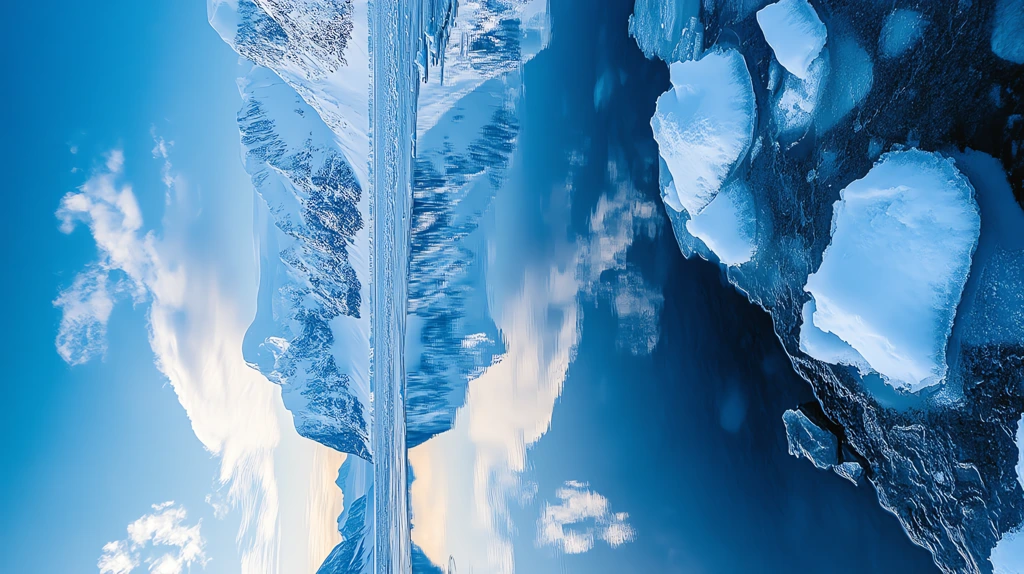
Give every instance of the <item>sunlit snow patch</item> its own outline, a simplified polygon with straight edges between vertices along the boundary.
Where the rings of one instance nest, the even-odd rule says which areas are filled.
[[[945,351],[952,324],[979,237],[980,218],[972,187],[950,161],[934,153],[911,150],[886,154],[865,177],[850,184],[835,204],[830,245],[826,248],[820,269],[809,276],[805,288],[813,297],[816,308],[811,315],[813,326],[846,342],[895,388],[914,391],[943,382],[947,371]],[[823,352],[818,357],[814,345],[806,347],[812,355],[824,361],[836,361],[836,355]]]
[[[698,238],[727,265],[739,265],[750,260],[755,249],[756,218],[752,193],[745,183],[739,180],[728,183],[704,210],[685,223],[688,232]]]
[[[811,5],[805,0],[782,0],[757,11],[756,19],[777,60],[792,74],[802,79],[808,79],[811,62],[818,56],[825,44],[827,35],[826,28]]]
[[[692,216],[698,215],[715,197],[733,166],[745,152],[752,141],[756,109],[751,78],[742,55],[735,49],[707,52],[700,60],[673,63],[670,68],[672,87],[659,98],[656,111],[651,123],[660,154],[672,177],[673,185],[665,187],[665,204],[677,211],[685,210]]]

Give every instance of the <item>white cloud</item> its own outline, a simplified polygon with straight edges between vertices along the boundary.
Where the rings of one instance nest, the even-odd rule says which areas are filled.
[[[139,565],[139,561],[131,551],[127,543],[123,541],[114,541],[106,544],[103,548],[103,553],[97,563],[100,574],[128,574]]]
[[[193,432],[209,452],[220,458],[219,491],[209,498],[219,518],[230,508],[241,511],[240,542],[243,573],[264,574],[278,571],[281,554],[301,556],[288,564],[313,567],[306,563],[308,531],[302,531],[302,520],[282,515],[282,496],[290,498],[287,506],[303,509],[315,452],[328,449],[298,436],[280,400],[280,389],[244,363],[241,352],[243,337],[255,308],[256,284],[248,283],[243,291],[229,285],[238,280],[225,276],[220,260],[252,257],[252,252],[216,254],[216,244],[189,245],[197,224],[181,177],[174,173],[168,157],[168,145],[156,137],[155,158],[165,161],[163,183],[172,187],[160,232],[144,231],[142,215],[131,186],[123,182],[124,153],[110,152],[104,166],[78,190],[64,196],[57,213],[63,231],[71,233],[78,224],[89,228],[99,255],[54,302],[64,312],[56,342],[59,354],[70,364],[80,364],[106,352],[106,324],[118,299],[128,298],[147,311],[150,344],[156,366],[167,378],[190,419]],[[121,546],[112,546],[100,561],[113,573],[131,570],[131,554]],[[150,562],[151,572],[175,572],[186,559],[169,556]],[[275,456],[281,449],[289,451],[288,464],[278,463]],[[286,478],[290,488],[283,494],[278,484]],[[251,206],[232,205],[244,211]]]
[[[588,484],[575,481],[567,481],[563,487],[557,490],[556,495],[560,502],[556,504],[545,504],[538,522],[538,544],[555,547],[568,554],[580,554],[592,549],[596,538],[602,540],[614,548],[635,539],[635,532],[626,521],[629,516],[625,513],[612,513],[607,498],[589,489]]]
[[[109,270],[99,266],[94,266],[76,276],[71,287],[61,293],[54,302],[63,312],[56,343],[57,351],[66,362],[73,365],[84,363],[94,357],[103,355],[106,350],[106,325],[114,305],[113,296],[109,287]]]
[[[128,535],[126,539],[107,543],[103,548],[103,553],[97,563],[100,574],[128,574],[144,563],[152,574],[180,574],[195,563],[205,567],[207,560],[205,552],[205,542],[200,532],[201,520],[192,526],[186,525],[187,513],[184,508],[171,501],[151,506],[154,512],[144,515],[127,526]]]

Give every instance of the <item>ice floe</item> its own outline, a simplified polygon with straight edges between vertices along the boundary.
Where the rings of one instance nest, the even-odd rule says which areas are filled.
[[[831,240],[818,270],[809,276],[805,288],[813,297],[815,307],[809,324],[844,341],[893,387],[914,391],[942,382],[947,374],[946,345],[980,233],[980,217],[972,186],[950,160],[929,152],[910,150],[885,154],[865,177],[846,186],[834,207]],[[806,350],[823,361],[836,362],[835,346],[810,346]],[[801,337],[802,343],[817,339],[809,333]]]

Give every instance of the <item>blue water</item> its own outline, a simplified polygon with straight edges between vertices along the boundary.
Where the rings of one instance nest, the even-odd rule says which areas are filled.
[[[515,512],[517,572],[935,572],[929,554],[911,543],[895,518],[881,508],[870,485],[854,486],[835,475],[789,456],[781,416],[785,410],[813,400],[809,385],[794,374],[765,314],[725,283],[717,267],[702,261],[687,261],[680,255],[666,218],[657,240],[638,239],[629,254],[648,282],[663,290],[660,341],[651,356],[634,356],[616,344],[616,320],[608,303],[584,304],[581,342],[554,413],[550,432],[531,450],[525,479],[536,482],[542,496],[568,480],[583,480],[610,500],[616,511],[627,511],[637,539],[614,550],[601,543],[585,554],[565,556],[535,546],[536,505]],[[586,166],[577,170],[568,214],[577,233],[586,234],[588,217],[601,194],[610,191],[606,166],[610,156],[623,157],[630,170],[632,184],[649,198],[657,199],[657,151],[648,126],[656,97],[669,86],[665,64],[645,60],[626,30],[633,0],[606,0],[598,11],[591,0],[551,0],[552,40],[549,48],[527,65],[518,169],[529,175],[525,188],[538,196],[522,202],[555,217],[559,196],[549,191],[565,185],[571,152],[585,152]],[[565,238],[546,236],[541,229],[527,251]]]

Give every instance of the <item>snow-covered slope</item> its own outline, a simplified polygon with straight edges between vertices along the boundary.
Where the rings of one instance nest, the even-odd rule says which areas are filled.
[[[267,214],[259,230],[261,285],[257,315],[246,336],[243,351],[247,361],[281,386],[285,405],[293,413],[299,434],[345,452],[368,458],[369,390],[369,330],[365,306],[368,273],[368,202],[334,135],[293,90],[268,69],[256,66],[240,84],[244,104],[238,116],[246,167]]]
[[[367,38],[369,34],[368,3],[364,0],[208,0],[208,16],[212,25],[226,42],[245,59],[271,70],[293,89],[321,118],[333,132],[360,185],[365,187],[367,183],[369,148],[369,112],[370,74]]]

